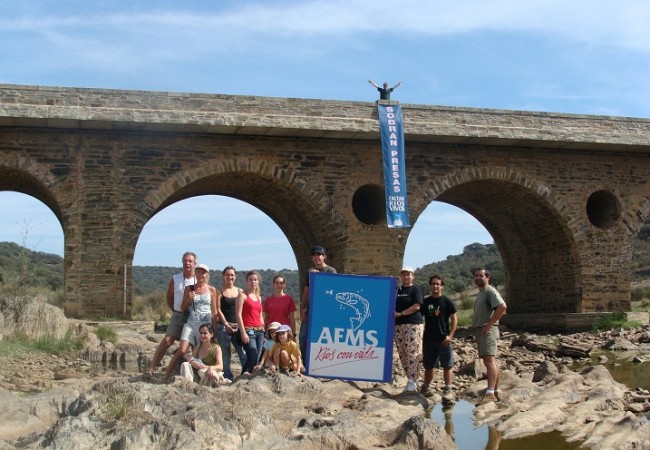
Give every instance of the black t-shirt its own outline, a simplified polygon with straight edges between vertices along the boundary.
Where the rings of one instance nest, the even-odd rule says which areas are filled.
[[[442,340],[449,334],[450,328],[449,319],[450,315],[457,312],[455,305],[449,298],[444,295],[438,298],[434,298],[429,295],[424,298],[421,310],[423,312],[425,325],[424,332],[424,339],[433,340]]]
[[[418,285],[415,285],[407,287],[402,286],[397,290],[396,305],[396,312],[402,312],[414,304],[418,304],[422,305],[423,301],[422,293]],[[421,309],[415,313],[395,318],[395,325],[408,324],[421,324],[423,321]]]

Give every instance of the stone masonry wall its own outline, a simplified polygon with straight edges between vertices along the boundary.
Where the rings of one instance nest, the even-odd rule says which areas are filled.
[[[218,194],[231,196],[255,205],[275,220],[290,241],[301,269],[309,266],[309,247],[317,242],[329,248],[331,262],[340,272],[395,275],[401,264],[409,230],[387,229],[383,215],[383,178],[376,111],[373,104],[312,100],[12,86],[0,85],[0,189],[22,191],[46,203],[61,221],[65,237],[65,277],[66,313],[79,317],[108,316],[129,317],[131,304],[131,265],[137,239],[146,221],[166,206],[195,195]],[[491,233],[507,266],[509,314],[574,314],[630,309],[630,253],[640,227],[650,216],[650,120],[404,105],[408,191],[412,224],[433,200],[449,202],[473,214]],[[431,247],[444,238],[442,234],[431,236]]]

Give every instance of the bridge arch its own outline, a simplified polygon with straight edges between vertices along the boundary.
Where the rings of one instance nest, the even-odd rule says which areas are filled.
[[[58,194],[60,187],[60,183],[51,174],[57,170],[39,163],[33,159],[23,155],[15,155],[14,157],[4,158],[0,159],[0,190],[9,190],[19,192],[28,195],[37,199],[47,206],[57,218],[65,233],[64,218]]]
[[[434,180],[427,189],[428,197],[413,205],[421,211],[433,200],[445,202],[460,208],[474,216],[490,233],[501,254],[506,274],[506,292],[510,313],[573,313],[581,311],[581,285],[580,260],[575,230],[570,229],[571,217],[561,198],[542,182],[518,170],[494,166],[456,170]]]
[[[309,181],[297,175],[291,168],[264,164],[244,158],[239,159],[233,158],[226,165],[221,161],[207,161],[202,167],[185,170],[171,177],[146,195],[133,242],[134,251],[139,236],[145,224],[159,211],[177,202],[190,198],[203,195],[223,195],[243,201],[257,208],[273,220],[285,235],[292,249],[300,271],[304,270],[311,265],[310,250],[311,246],[318,244],[328,248],[328,259],[333,263],[337,262],[338,243],[333,230],[341,227],[340,218],[333,214],[331,198],[314,188]],[[301,272],[301,280],[306,277]]]

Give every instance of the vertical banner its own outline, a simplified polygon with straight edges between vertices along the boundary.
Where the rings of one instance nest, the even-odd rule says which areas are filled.
[[[316,377],[385,382],[390,382],[392,377],[394,318],[396,291],[396,279],[392,277],[368,276],[322,273],[310,273],[309,323],[306,362],[306,374]]]
[[[406,186],[405,157],[404,140],[401,109],[400,105],[389,105],[377,104],[380,126],[383,160],[386,204],[387,224],[389,228],[410,227]]]

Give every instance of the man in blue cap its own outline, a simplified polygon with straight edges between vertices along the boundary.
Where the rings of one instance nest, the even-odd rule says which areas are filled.
[[[305,362],[307,345],[307,327],[309,304],[309,273],[314,272],[337,273],[336,269],[326,264],[327,253],[324,247],[320,246],[314,246],[311,250],[311,254],[313,267],[308,270],[305,285],[301,299],[300,310],[300,317],[301,323],[299,335],[299,343],[304,366]]]

